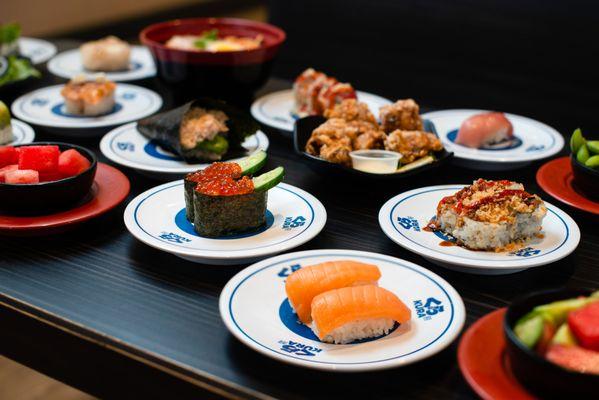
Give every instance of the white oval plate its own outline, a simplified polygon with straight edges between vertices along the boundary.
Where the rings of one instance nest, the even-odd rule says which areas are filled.
[[[21,96],[11,106],[13,115],[27,122],[37,125],[53,128],[69,128],[73,129],[96,128],[118,125],[145,117],[159,110],[162,105],[162,99],[158,94],[145,88],[123,83],[118,83],[115,94],[116,104],[114,110],[107,114],[96,117],[71,116],[65,113],[64,106],[64,100],[60,93],[64,85],[58,85],[42,88]]]
[[[142,193],[129,203],[124,214],[125,223],[128,229],[137,239],[151,246],[194,262],[219,265],[242,264],[285,251],[303,244],[317,235],[325,225],[327,216],[325,208],[320,201],[310,194],[296,187],[282,183],[270,190],[268,194],[267,217],[266,226],[249,233],[215,239],[202,237],[194,232],[193,225],[186,220],[183,181],[179,180],[161,185]]]
[[[156,75],[156,68],[150,52],[145,46],[131,46],[130,69],[125,71],[119,71],[105,72],[107,79],[117,82],[137,80],[152,77]],[[68,79],[81,74],[96,74],[102,71],[88,71],[83,66],[79,49],[78,48],[63,52],[52,58],[48,64],[48,70],[53,74],[60,77]]]
[[[258,121],[268,126],[289,132],[293,131],[294,124],[297,117],[294,115],[293,110],[295,101],[292,89],[289,89],[268,94],[257,99],[251,106],[251,113]],[[392,104],[389,100],[379,96],[365,92],[357,91],[358,100],[367,104],[372,112],[376,115],[379,108],[385,105]]]
[[[25,123],[19,120],[12,118],[11,123],[13,135],[13,140],[8,143],[2,145],[7,146],[12,146],[16,145],[32,143],[35,138],[35,133],[32,127]]]
[[[564,140],[561,134],[550,126],[529,118],[513,114],[505,113],[506,117],[510,120],[514,128],[514,133],[516,140],[488,149],[474,149],[454,143],[455,138],[462,122],[473,115],[489,111],[481,110],[456,109],[452,110],[435,111],[423,114],[423,118],[431,120],[435,125],[438,135],[444,146],[447,150],[453,152],[456,159],[472,160],[483,164],[488,163],[502,164],[508,168],[514,166],[518,167],[525,163],[549,157],[559,152],[564,147]]]
[[[451,344],[463,327],[465,316],[464,302],[454,288],[442,278],[430,271],[415,264],[393,257],[367,252],[348,250],[313,250],[286,254],[264,260],[241,271],[226,284],[220,296],[219,305],[221,317],[231,333],[247,346],[267,356],[280,361],[304,367],[339,372],[353,372],[377,370],[407,365],[432,356]],[[284,286],[285,278],[293,271],[304,266],[338,259],[349,259],[377,265],[383,274],[378,284],[394,293],[412,310],[411,322],[402,325],[386,336],[368,341],[343,345],[328,344],[319,341],[308,328],[298,322],[297,317],[290,309]]]
[[[207,167],[210,163],[192,164],[186,163],[183,159],[143,136],[136,128],[136,121],[116,128],[105,135],[100,142],[100,149],[107,158],[118,164],[141,171],[152,172],[162,174],[182,174],[192,172]],[[267,151],[270,142],[267,137],[261,130],[254,135],[247,138],[243,144],[249,155],[261,150]],[[226,160],[234,162],[239,159]]]
[[[437,232],[429,232],[422,230],[435,215],[438,203],[442,198],[453,194],[467,185],[441,185],[421,188],[406,192],[392,198],[383,205],[379,213],[379,224],[388,237],[401,246],[428,259],[432,262],[448,268],[464,272],[480,274],[508,274],[551,263],[563,258],[575,250],[580,240],[580,231],[574,220],[557,207],[545,202],[548,212],[543,221],[543,239],[533,239],[521,250],[510,252],[473,251],[459,246],[440,246],[441,241],[449,239]]]
[[[19,50],[21,54],[31,59],[33,64],[39,64],[45,62],[55,55],[57,51],[56,46],[50,42],[41,39],[25,37],[21,37],[18,42],[19,46]]]

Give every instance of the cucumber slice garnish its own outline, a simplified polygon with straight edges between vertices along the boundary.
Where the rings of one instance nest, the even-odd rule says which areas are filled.
[[[263,151],[258,151],[252,155],[242,159],[236,163],[242,168],[242,175],[248,175],[253,174],[262,168],[266,162],[267,154]]]
[[[542,334],[544,321],[542,315],[535,315],[529,318],[519,321],[514,328],[514,331],[519,340],[528,348],[533,348],[536,344],[540,338]]]
[[[253,178],[254,187],[254,191],[258,192],[261,191],[266,191],[272,188],[278,184],[283,180],[284,176],[284,167],[278,167],[274,169],[257,177]]]

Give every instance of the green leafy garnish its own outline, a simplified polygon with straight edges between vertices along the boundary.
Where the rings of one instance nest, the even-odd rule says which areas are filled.
[[[202,33],[202,35],[194,43],[195,46],[200,49],[206,49],[208,44],[217,40],[218,38],[218,29],[213,29]]]
[[[20,25],[16,23],[8,23],[0,26],[0,44],[9,44],[15,41],[19,38],[21,31]]]
[[[8,67],[6,71],[0,78],[0,86],[1,86],[10,82],[18,81],[26,79],[30,77],[34,77],[38,78],[42,75],[38,70],[33,67],[28,59],[15,56],[7,56]]]

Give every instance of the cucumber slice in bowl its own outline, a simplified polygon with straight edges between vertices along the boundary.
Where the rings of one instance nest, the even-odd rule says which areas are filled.
[[[284,168],[280,166],[272,170],[257,177],[253,178],[254,188],[255,192],[267,191],[277,185],[283,180],[284,176]]]
[[[236,163],[241,167],[242,171],[242,175],[248,175],[253,174],[259,170],[265,165],[267,156],[266,152],[260,150],[252,155],[242,159]]]

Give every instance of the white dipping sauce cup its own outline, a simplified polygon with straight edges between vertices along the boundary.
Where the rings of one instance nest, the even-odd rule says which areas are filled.
[[[386,150],[358,150],[350,152],[353,168],[365,172],[382,174],[393,173],[397,170],[399,161],[402,156],[400,153]]]

